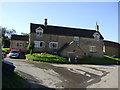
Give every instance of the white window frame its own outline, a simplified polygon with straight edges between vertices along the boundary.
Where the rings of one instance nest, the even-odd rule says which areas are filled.
[[[96,46],[89,46],[89,51],[92,52],[96,52],[97,50],[96,51]]]
[[[43,43],[43,46],[40,46],[40,48],[44,48],[45,46],[45,42],[44,41],[40,41],[39,43]]]
[[[23,46],[23,43],[21,42],[17,42],[17,46],[20,47],[18,46]]]
[[[43,29],[40,27],[39,26],[36,30],[36,35],[40,37],[44,36],[43,35]]]
[[[40,45],[39,41],[34,41],[34,48],[39,48],[40,46]]]
[[[106,48],[104,44],[103,49],[104,54],[106,52]]]
[[[74,36],[74,41],[79,41],[79,37],[78,36]]]
[[[34,41],[34,47],[37,48],[41,48],[45,47],[45,42],[44,41],[38,41]],[[42,42],[43,44],[43,46],[40,46],[40,43]]]
[[[57,49],[58,47],[58,42],[49,42],[49,48],[52,49]],[[54,46],[51,44],[56,44],[56,47],[52,47]]]
[[[99,40],[100,38],[100,37],[99,33],[95,32],[93,35],[95,40]]]

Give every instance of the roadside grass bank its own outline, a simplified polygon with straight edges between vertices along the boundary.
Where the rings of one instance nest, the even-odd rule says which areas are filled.
[[[69,58],[64,58],[57,55],[54,55],[46,53],[33,53],[32,55],[30,54],[26,54],[26,57],[28,60],[39,61],[47,62],[52,63],[57,63],[70,64],[69,60],[67,59]],[[101,65],[119,65],[120,63],[120,59],[111,57],[109,56],[104,55],[104,58],[99,58],[87,57],[77,60],[77,62],[73,64],[95,64],[98,65],[96,64]]]
[[[26,58],[34,61],[41,61],[53,63],[69,63],[69,60],[66,58],[61,57],[57,55],[54,55],[46,53],[40,53],[42,54],[38,53],[33,53],[32,55],[28,54],[27,53]]]
[[[92,64],[105,65],[119,65],[120,63],[120,61],[112,59],[107,58],[103,57],[105,58],[98,58],[86,57],[87,58],[80,59],[78,62],[78,63],[83,64]]]
[[[2,73],[2,87],[3,89],[8,88],[25,88],[25,79],[22,74],[16,71],[14,71],[13,75],[10,76],[5,74],[6,73]]]
[[[120,61],[120,58],[116,58],[111,56],[105,55],[104,56],[104,57],[114,60]]]

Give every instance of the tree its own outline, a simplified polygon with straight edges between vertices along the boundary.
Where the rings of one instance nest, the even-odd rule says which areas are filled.
[[[27,49],[31,55],[32,55],[34,47],[34,43],[30,42],[32,43],[29,43]]]
[[[10,47],[10,41],[11,35],[16,34],[16,30],[12,29],[7,29],[6,27],[2,27],[2,35],[3,39],[2,37],[2,43],[3,47],[8,48]]]

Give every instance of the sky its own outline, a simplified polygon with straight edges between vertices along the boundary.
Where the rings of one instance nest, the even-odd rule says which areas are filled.
[[[77,28],[90,29],[95,30],[95,29],[96,20],[100,28],[100,32],[103,36],[105,40],[109,40],[111,41],[118,42],[118,2],[1,2],[0,5],[0,16],[1,14],[0,21],[0,26],[5,27],[6,27],[9,29],[15,29],[17,32],[17,34],[25,33],[29,33],[30,31],[30,23],[43,24],[44,24],[44,19],[47,18],[48,20],[48,25],[59,26],[70,27]]]

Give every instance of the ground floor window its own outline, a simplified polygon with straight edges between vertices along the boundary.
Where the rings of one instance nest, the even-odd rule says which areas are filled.
[[[21,42],[17,42],[17,46],[23,46],[23,43]]]
[[[92,52],[96,52],[96,46],[89,46],[89,51]]]
[[[45,47],[45,42],[43,41],[34,41],[34,47],[37,48],[41,48]]]
[[[57,49],[58,47],[58,42],[50,42],[49,44],[49,48],[53,49]]]

